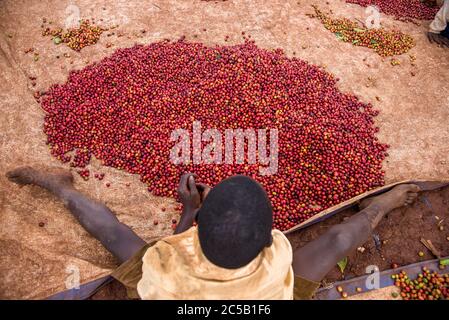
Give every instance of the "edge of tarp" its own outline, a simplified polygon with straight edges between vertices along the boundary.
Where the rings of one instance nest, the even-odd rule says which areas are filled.
[[[418,274],[422,272],[422,268],[425,267],[438,273],[443,274],[447,273],[447,265],[443,270],[439,269],[439,260],[448,259],[449,256],[438,259],[428,260],[404,266],[394,269],[385,270],[379,273],[379,288],[375,289],[370,289],[366,288],[366,281],[368,277],[372,276],[372,273],[354,278],[349,280],[339,281],[318,290],[314,298],[316,300],[331,300],[342,299],[341,294],[336,289],[337,286],[341,286],[348,296],[353,296],[379,289],[391,286],[394,286],[394,281],[391,277],[391,275],[399,273],[400,271],[404,271],[412,278],[416,278]],[[362,292],[356,292],[356,288],[361,288]]]
[[[46,298],[46,300],[84,300],[89,298],[99,290],[114,280],[113,276],[107,275],[109,276],[104,276],[98,279],[85,283],[79,286],[79,288],[74,288],[59,292]]]
[[[411,183],[416,184],[420,187],[421,191],[430,191],[449,186],[449,181],[408,180],[398,182],[394,183],[366,192],[330,208],[326,209],[303,222],[283,232],[285,235],[305,228],[322,221],[342,211],[355,206],[363,199],[371,196],[375,196],[386,192],[390,190],[395,186],[402,184],[407,184]],[[48,297],[49,300],[82,300],[87,299],[90,297],[103,287],[115,279],[110,276],[105,276],[100,278],[83,284],[77,289],[71,289],[59,292]]]
[[[337,205],[324,210],[303,222],[285,231],[284,230],[284,234],[289,234],[295,231],[301,230],[314,224],[322,221],[338,213],[347,209],[355,206],[359,204],[359,202],[365,198],[378,195],[386,192],[390,190],[394,187],[401,184],[415,184],[419,186],[422,191],[430,191],[438,189],[445,187],[449,185],[449,181],[436,181],[414,180],[405,180],[398,182],[394,183],[363,193],[355,197],[341,203]]]

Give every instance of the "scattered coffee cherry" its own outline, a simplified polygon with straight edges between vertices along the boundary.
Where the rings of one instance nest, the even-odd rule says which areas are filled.
[[[363,290],[361,287],[357,287],[356,290],[357,293],[361,293]]]
[[[341,286],[337,286],[336,289],[339,293],[342,293],[343,292],[343,288]]]
[[[378,29],[361,27],[357,21],[352,21],[346,18],[337,19],[333,19],[319,10],[317,6],[313,5],[316,15],[322,22],[326,29],[336,34],[337,38],[345,42],[349,42],[356,46],[363,46],[372,49],[382,57],[398,55],[405,53],[415,46],[415,42],[412,37],[397,30],[387,30],[383,28]]]
[[[38,226],[39,224],[39,227],[44,227],[45,225],[45,223],[43,222],[39,222]]]
[[[424,256],[424,252],[420,251],[419,250],[418,255],[419,257],[423,257]]]
[[[410,21],[411,18],[415,19],[424,20],[433,20],[439,8],[435,6],[429,6],[424,3],[420,0],[393,0],[395,1],[387,0],[346,0],[347,3],[351,3],[360,5],[364,7],[375,5],[382,12],[388,15],[393,15],[396,19],[404,21]]]
[[[396,298],[400,295],[396,292],[392,292],[391,295],[393,298]]]
[[[165,212],[166,210],[165,206],[164,208],[163,206],[161,209],[162,212]]]
[[[77,171],[80,176],[86,181],[88,180],[90,175],[90,171],[86,169],[85,170],[81,170]]]
[[[342,298],[345,299],[348,297],[348,293],[344,292],[342,292],[341,295]]]
[[[105,184],[106,187],[110,187],[110,183],[109,182]]]
[[[297,58],[288,58],[282,50],[267,50],[259,48],[251,40],[239,45],[208,47],[200,43],[160,41],[155,43],[117,50],[113,55],[82,69],[71,72],[66,83],[54,85],[41,100],[45,115],[44,131],[53,156],[60,159],[74,152],[71,167],[85,168],[93,156],[107,166],[138,175],[150,192],[157,196],[175,197],[180,177],[184,172],[195,172],[203,182],[211,186],[232,175],[243,174],[254,178],[264,186],[270,198],[274,213],[273,227],[282,230],[288,229],[329,207],[384,184],[382,165],[388,146],[378,141],[374,118],[378,113],[371,104],[365,104],[356,97],[339,91],[336,77],[322,69]],[[215,128],[224,133],[228,128],[277,128],[279,132],[277,174],[264,176],[259,174],[259,164],[248,164],[247,153],[243,164],[192,164],[176,165],[170,161],[170,152],[175,143],[169,138],[174,129],[183,128],[191,132],[194,120],[201,121],[202,129]]]
[[[391,63],[392,66],[400,65],[401,64],[400,60],[395,59],[391,59],[390,63]]]
[[[400,266],[396,263],[392,263],[391,266],[392,269],[395,269],[399,267]]]
[[[175,224],[177,223],[177,220],[176,219],[172,219],[172,223]]]
[[[174,224],[171,225],[171,227],[174,231],[175,230],[177,226],[175,222]]]
[[[154,225],[158,225],[159,222],[156,220],[154,220],[153,223]]]

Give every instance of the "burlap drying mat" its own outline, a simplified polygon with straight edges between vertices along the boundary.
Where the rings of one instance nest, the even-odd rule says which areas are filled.
[[[449,181],[433,181],[411,180],[409,181],[403,181],[391,184],[366,192],[335,206],[326,209],[305,221],[288,230],[284,231],[284,234],[288,234],[293,232],[298,231],[320,222],[351,207],[357,206],[360,201],[368,197],[375,196],[389,191],[396,185],[410,183],[416,184],[420,187],[422,191],[430,191],[442,188],[449,185]],[[79,289],[72,289],[63,291],[48,297],[48,299],[57,300],[63,299],[66,300],[71,300],[86,299],[90,297],[101,288],[114,280],[111,276],[104,276],[92,281],[82,284]]]

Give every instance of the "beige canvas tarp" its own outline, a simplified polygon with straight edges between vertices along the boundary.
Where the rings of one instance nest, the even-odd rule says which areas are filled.
[[[323,28],[319,21],[305,16],[312,11],[310,6],[314,1],[300,1],[299,6],[295,1],[269,0],[254,1],[234,0],[213,2],[192,0],[115,1],[2,0],[0,6],[0,298],[39,299],[66,289],[66,280],[78,269],[82,284],[106,275],[116,266],[116,262],[106,250],[83,230],[54,197],[37,187],[28,186],[21,188],[9,182],[4,176],[5,172],[19,165],[64,166],[50,156],[42,129],[44,113],[33,97],[34,90],[46,91],[53,83],[63,83],[71,70],[81,68],[110,54],[119,47],[128,47],[138,43],[149,43],[167,38],[176,40],[185,34],[188,41],[200,41],[210,45],[242,43],[242,31],[249,33],[259,46],[270,49],[283,48],[288,56],[294,56],[324,67],[341,79],[339,85],[342,91],[354,93],[364,101],[371,103],[382,112],[375,121],[380,128],[379,139],[391,145],[390,155],[385,162],[387,183],[409,179],[442,180],[449,177],[449,51],[429,44],[425,36],[428,22],[423,22],[421,26],[396,21],[382,14],[382,24],[386,27],[396,27],[413,36],[418,44],[409,52],[416,57],[415,66],[411,65],[409,54],[398,57],[402,64],[393,68],[389,61],[367,49],[336,41],[334,35]],[[103,182],[93,179],[85,182],[75,173],[75,187],[110,206],[122,222],[128,224],[144,239],[171,234],[170,220],[176,216],[174,200],[155,197],[148,193],[138,177],[109,168],[103,168],[94,160],[90,170],[107,174]],[[41,36],[41,24],[44,17],[62,27],[77,7],[81,18],[93,18],[105,26],[118,25],[114,35],[103,34],[98,44],[84,48],[79,54],[62,45],[56,46],[50,38]],[[332,9],[335,14],[365,20],[365,8],[339,0],[321,4],[325,10]],[[40,55],[36,62],[32,53],[24,53],[29,47]],[[29,76],[37,77],[36,88],[32,86]],[[111,182],[111,188],[104,188],[104,182]],[[152,224],[156,218],[159,222],[158,227]],[[229,42],[223,41],[228,34]]]

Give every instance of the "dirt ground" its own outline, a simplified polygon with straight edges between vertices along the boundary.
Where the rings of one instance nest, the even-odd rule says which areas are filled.
[[[283,48],[288,56],[294,55],[311,63],[323,66],[340,78],[341,91],[355,93],[362,101],[371,103],[382,112],[375,121],[380,128],[379,139],[392,146],[385,164],[387,182],[409,179],[444,179],[449,177],[449,67],[449,50],[430,45],[424,35],[429,22],[422,22],[421,26],[400,22],[381,14],[384,27],[395,27],[413,36],[418,44],[409,53],[416,56],[416,67],[411,66],[408,54],[400,56],[401,65],[394,67],[371,50],[340,42],[315,19],[308,18],[305,14],[312,13],[311,4],[318,4],[324,10],[332,9],[335,15],[366,20],[365,8],[338,0],[329,2],[302,0],[241,1],[233,0],[213,2],[194,0],[113,1],[87,0],[69,1],[5,0],[0,2],[0,99],[2,110],[0,121],[0,252],[0,298],[42,298],[66,288],[66,280],[78,269],[81,283],[108,274],[116,264],[113,258],[70,217],[63,205],[52,196],[36,187],[18,187],[8,182],[4,176],[5,172],[19,165],[63,165],[50,156],[42,129],[44,113],[33,97],[34,90],[46,90],[51,84],[64,82],[71,70],[80,68],[111,54],[116,48],[148,43],[166,38],[175,40],[185,35],[187,40],[224,45],[225,36],[229,35],[229,43],[233,44],[242,42],[241,32],[245,31],[263,48]],[[175,215],[175,202],[171,199],[157,198],[148,193],[138,177],[108,168],[102,168],[107,175],[102,183],[93,178],[86,182],[75,174],[76,186],[96,199],[105,202],[117,215],[121,221],[128,224],[144,239],[171,233],[170,221]],[[74,11],[74,6],[78,7],[81,18],[94,18],[100,24],[107,27],[118,25],[114,36],[104,34],[97,45],[85,48],[79,54],[62,45],[55,46],[50,38],[42,38],[40,26],[44,17],[61,26]],[[39,53],[39,61],[34,61],[33,54],[23,52],[31,46]],[[29,76],[37,76],[37,86],[33,88]],[[89,168],[95,172],[101,167],[94,161]],[[156,218],[161,222],[155,227],[151,222]],[[105,181],[111,183],[110,189],[104,186]],[[119,31],[124,33],[124,37],[116,37]]]

